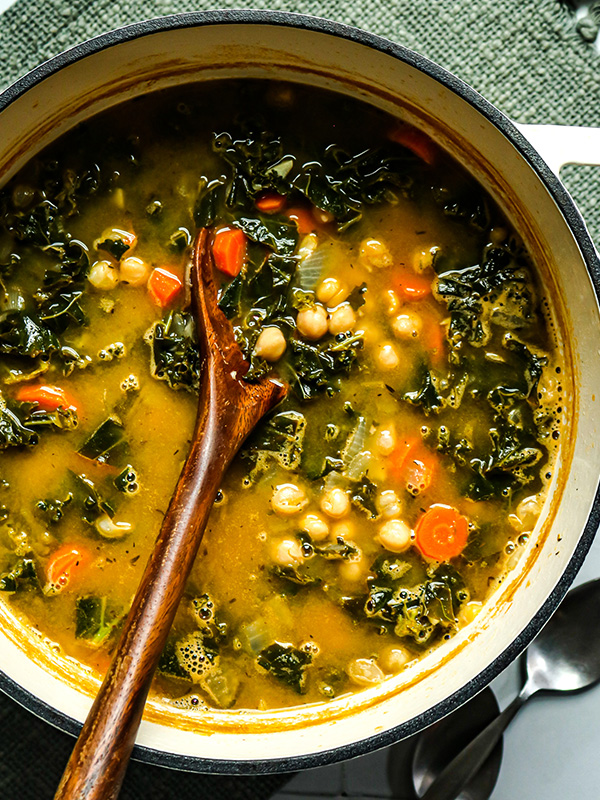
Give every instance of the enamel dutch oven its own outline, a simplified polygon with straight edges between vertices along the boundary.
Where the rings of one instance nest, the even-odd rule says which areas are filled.
[[[234,77],[277,78],[324,87],[358,98],[420,126],[477,176],[507,214],[524,239],[554,300],[555,320],[568,368],[563,387],[562,450],[540,521],[519,560],[474,622],[411,668],[375,688],[327,703],[276,712],[180,711],[150,699],[133,757],[178,769],[223,773],[285,772],[352,757],[389,744],[418,731],[458,707],[484,687],[521,652],[553,612],[573,580],[590,545],[600,519],[598,488],[600,472],[600,372],[599,261],[579,213],[554,172],[563,161],[599,162],[600,131],[516,126],[473,90],[434,63],[385,39],[327,21],[289,14],[248,11],[221,11],[177,16],[132,25],[82,44],[35,69],[0,95],[0,183],[4,183],[30,156],[75,124],[112,105],[154,90],[195,81]],[[14,699],[59,728],[75,734],[87,714],[99,682],[95,674],[61,655],[52,644],[26,629],[3,603],[0,607],[0,687]],[[526,138],[536,136],[548,164]],[[569,159],[569,146],[578,158]]]

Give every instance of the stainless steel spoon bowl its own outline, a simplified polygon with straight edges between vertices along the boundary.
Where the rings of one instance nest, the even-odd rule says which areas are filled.
[[[526,651],[526,682],[518,696],[440,772],[423,796],[421,800],[455,800],[488,759],[509,723],[527,700],[538,692],[576,692],[590,688],[600,682],[600,638],[596,633],[600,624],[600,580],[593,580],[570,591],[554,615]],[[423,764],[413,765],[413,777],[417,791],[421,785]],[[444,743],[435,744],[430,736],[429,749],[432,759]],[[490,794],[482,792],[476,800],[485,800]]]

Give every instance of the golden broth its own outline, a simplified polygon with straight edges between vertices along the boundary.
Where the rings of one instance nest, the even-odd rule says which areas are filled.
[[[25,168],[4,191],[4,226],[0,235],[0,264],[7,261],[0,331],[1,389],[9,409],[31,428],[45,403],[20,403],[22,387],[48,385],[64,388],[77,407],[77,427],[58,430],[46,421],[35,446],[7,447],[1,458],[3,525],[0,540],[0,569],[7,602],[70,655],[102,671],[157,534],[187,452],[196,414],[196,392],[173,389],[151,374],[154,323],[186,308],[183,288],[163,308],[147,287],[148,277],[157,267],[183,283],[201,200],[215,179],[225,185],[231,162],[210,145],[214,135],[237,128],[241,117],[263,107],[262,128],[281,135],[298,165],[312,160],[334,142],[353,154],[378,146],[395,148],[407,169],[376,203],[362,202],[358,217],[340,231],[326,201],[319,210],[297,188],[274,215],[247,206],[218,208],[215,224],[229,223],[241,215],[296,228],[286,213],[297,207],[313,221],[280,264],[293,264],[280,317],[258,316],[243,304],[231,315],[250,356],[262,325],[284,332],[286,355],[271,361],[293,388],[278,413],[304,415],[301,459],[291,471],[252,440],[224,479],[154,689],[174,705],[269,709],[330,699],[380,681],[426,653],[471,620],[532,530],[554,461],[560,411],[560,366],[542,308],[547,303],[515,233],[478,185],[417,132],[390,145],[398,126],[378,111],[323,92],[278,84],[232,83],[191,88],[135,101],[83,124]],[[80,241],[91,265],[79,303],[87,321],[57,330],[61,345],[76,349],[80,361],[69,371],[56,354],[26,359],[10,351],[1,326],[42,302],[33,296],[55,251],[19,237],[19,224],[51,193],[61,204],[65,238]],[[426,556],[418,539],[425,513],[443,503],[469,531],[467,546],[448,558]],[[299,398],[297,341],[314,349],[333,342],[348,349],[349,367],[332,372],[309,400]],[[483,259],[503,278],[479,300],[479,312],[459,318],[446,286]],[[89,458],[77,453],[106,419],[116,417],[125,442],[107,454]],[[303,335],[294,327],[303,308],[322,308],[329,328],[319,336]],[[119,256],[102,241],[110,228],[136,233],[135,247]],[[272,249],[249,241],[242,277],[250,281]],[[60,585],[50,579],[60,548],[82,552],[81,562],[59,571]],[[291,484],[297,495],[297,514],[278,504],[278,487]],[[141,286],[125,283],[125,258],[141,259]],[[114,483],[132,465],[140,491],[122,493]],[[22,558],[32,562],[36,578],[14,575]],[[343,514],[327,506],[327,494],[343,494]],[[326,281],[335,280],[342,293],[323,301]],[[350,321],[340,334],[333,321],[342,306]],[[91,510],[85,481],[91,481],[101,500]],[[25,362],[39,366],[38,376],[15,375]],[[483,327],[481,334],[457,327],[465,318]],[[319,519],[320,533],[305,521],[310,513]],[[86,194],[84,176],[99,188]],[[304,131],[307,108],[311,116],[310,135]],[[71,207],[67,189],[78,184]],[[110,537],[100,523],[108,513]],[[8,269],[13,252],[21,259]],[[231,276],[221,276],[224,293]]]

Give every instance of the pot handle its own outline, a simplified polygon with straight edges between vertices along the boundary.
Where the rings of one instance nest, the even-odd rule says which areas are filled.
[[[561,167],[567,164],[580,164],[600,166],[600,127],[588,127],[542,124],[524,124],[514,123],[516,128],[525,136],[540,154],[551,169],[558,175]]]

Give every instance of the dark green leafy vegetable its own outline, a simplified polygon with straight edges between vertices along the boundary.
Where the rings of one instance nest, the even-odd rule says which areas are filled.
[[[292,386],[298,397],[302,400],[312,399],[329,387],[334,387],[337,376],[349,374],[363,345],[362,333],[350,334],[338,334],[333,342],[328,342],[318,345],[314,345],[298,340],[291,341],[290,369],[292,373]]]
[[[35,561],[31,556],[18,558],[11,568],[0,576],[0,591],[11,593],[22,591],[26,591],[39,590],[40,584]]]
[[[56,525],[64,518],[67,507],[73,502],[73,494],[69,492],[65,499],[61,500],[57,498],[40,500],[36,504],[36,509],[39,515],[50,525]]]
[[[145,336],[145,340],[149,344],[151,351],[151,374],[157,379],[166,381],[171,389],[185,389],[189,391],[197,391],[199,384],[200,360],[196,336],[195,324],[191,314],[172,311],[165,320],[155,323]]]
[[[235,219],[234,226],[240,228],[252,241],[264,245],[272,250],[279,256],[292,256],[298,243],[298,233],[295,225],[278,221],[274,219],[267,219],[249,218],[243,216]]]
[[[306,419],[302,413],[292,410],[279,412],[271,416],[256,429],[242,450],[242,457],[250,462],[253,466],[249,476],[252,481],[263,472],[272,464],[276,464],[290,471],[298,471],[302,456],[304,439],[306,428]]]
[[[335,542],[317,543],[310,543],[313,549],[315,554],[329,560],[352,560],[359,556],[360,551],[354,544],[345,540],[342,536],[338,536]]]
[[[60,349],[60,344],[54,333],[42,324],[39,318],[34,314],[29,314],[22,311],[13,311],[0,315],[0,354],[13,355],[23,357],[36,358],[41,355],[48,355]]]
[[[114,480],[114,485],[119,491],[129,495],[137,494],[140,487],[139,478],[137,472],[131,465],[127,465]]]
[[[260,652],[257,658],[258,664],[280,682],[290,687],[299,694],[305,693],[306,685],[306,669],[312,662],[312,654],[306,650],[298,649],[290,644],[282,644],[275,642]]]
[[[112,459],[123,449],[124,439],[124,430],[122,421],[115,415],[109,417],[93,432],[79,449],[78,453],[86,458],[99,461],[103,463],[107,463]]]
[[[77,598],[76,605],[76,629],[75,634],[76,638],[85,640],[89,645],[100,646],[111,636],[123,619],[126,612],[123,608],[112,603],[107,597],[86,596]]]
[[[9,409],[0,393],[0,450],[13,446],[36,445],[39,440],[38,434],[25,426],[15,412]]]
[[[428,642],[434,634],[456,626],[456,616],[461,604],[467,600],[468,596],[463,579],[455,568],[446,563],[428,571],[428,579],[415,586],[406,585],[404,577],[410,570],[409,565],[395,559],[381,559],[372,566],[376,577],[369,580],[369,594],[364,607],[364,611],[368,618],[378,618],[394,625],[395,634],[401,637],[408,636],[421,645]]]
[[[377,486],[365,475],[357,482],[353,483],[351,490],[351,500],[354,505],[371,519],[376,519],[379,515],[376,505]]]

